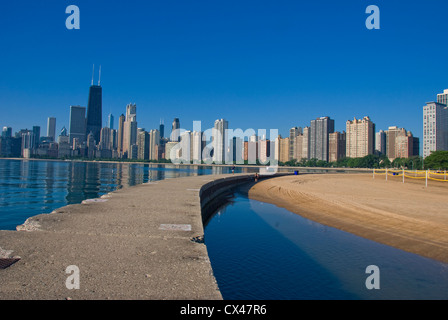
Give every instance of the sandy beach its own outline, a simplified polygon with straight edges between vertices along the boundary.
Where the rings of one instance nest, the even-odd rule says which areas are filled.
[[[384,176],[377,176],[374,180],[371,174],[307,174],[303,175],[281,177],[258,182],[249,191],[249,197],[256,200],[268,202],[287,209],[304,217],[328,226],[337,228],[368,239],[437,260],[448,263],[448,183],[431,181],[426,189],[424,181],[408,180],[403,184],[401,178],[389,178],[387,182]]]

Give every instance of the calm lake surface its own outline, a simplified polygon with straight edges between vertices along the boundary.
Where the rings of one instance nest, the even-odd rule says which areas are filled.
[[[44,213],[49,213],[58,208],[71,204],[81,203],[83,200],[96,198],[120,188],[158,180],[188,176],[228,173],[230,169],[226,167],[215,167],[195,166],[155,165],[136,163],[115,163],[93,162],[19,160],[0,159],[0,230],[15,230],[16,226],[22,224],[30,217]],[[241,172],[242,168],[236,168],[236,172]]]
[[[205,229],[205,240],[214,274],[224,299],[276,300],[323,299],[329,300],[402,299],[448,299],[448,265],[371,241],[339,230],[316,223],[274,205],[249,199],[244,193],[236,193],[215,215],[208,223]],[[366,267],[375,264],[379,269],[379,290],[366,288],[366,280],[372,273],[366,273]]]

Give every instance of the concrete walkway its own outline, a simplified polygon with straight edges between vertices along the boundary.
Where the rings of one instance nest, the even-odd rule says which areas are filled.
[[[20,256],[20,261],[5,269],[0,269],[0,299],[44,299],[48,300],[69,299],[77,300],[132,299],[172,300],[181,299],[191,300],[222,299],[213,274],[206,247],[201,241],[192,241],[196,237],[202,237],[204,233],[202,221],[199,193],[200,188],[211,181],[233,175],[207,176],[209,175],[165,180],[117,190],[99,199],[61,208],[52,213],[31,218],[18,231],[0,231],[0,253],[5,257]],[[68,266],[76,266],[79,270],[79,289],[68,289],[65,283],[76,284],[72,279],[77,273],[66,273]]]

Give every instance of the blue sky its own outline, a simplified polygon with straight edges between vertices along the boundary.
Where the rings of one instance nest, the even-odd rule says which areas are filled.
[[[57,130],[68,125],[70,104],[86,106],[92,74],[92,65],[102,66],[103,106],[103,124],[111,111],[116,121],[128,103],[136,103],[138,125],[148,130],[158,127],[161,117],[169,128],[174,117],[180,118],[182,129],[192,129],[193,120],[201,120],[203,130],[211,127],[215,119],[226,118],[231,128],[276,129],[285,136],[291,126],[308,126],[311,120],[325,115],[335,119],[336,131],[345,130],[345,121],[370,115],[378,130],[394,125],[406,128],[422,139],[422,108],[425,103],[436,99],[436,95],[448,87],[448,58],[446,13],[448,9],[448,2],[443,0],[413,1],[382,0],[324,1],[291,1],[135,0],[122,1],[80,0],[17,1],[2,2],[0,13],[0,126],[12,126],[13,132],[39,124],[46,133],[46,118],[52,116],[57,117]],[[65,28],[66,7],[73,4],[80,8],[80,30],[69,30]],[[367,5],[380,7],[381,30],[368,30],[365,26]]]

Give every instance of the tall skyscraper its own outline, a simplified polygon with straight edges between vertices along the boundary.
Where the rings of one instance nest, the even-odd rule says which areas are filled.
[[[34,140],[34,142],[33,149],[37,149],[39,147],[40,139],[40,126],[33,126]]]
[[[386,145],[387,147],[386,133],[382,130],[378,130],[380,131],[375,134],[375,152],[380,155],[386,155]]]
[[[192,142],[191,141],[192,147],[192,152],[191,157],[193,161],[194,164],[200,164],[202,160],[203,142],[203,132],[197,131],[193,131],[191,138]]]
[[[147,132],[143,130],[138,133],[137,141],[138,149],[138,159],[143,160],[148,160],[150,159],[149,155],[150,147],[150,134]]]
[[[328,161],[329,157],[329,152],[328,154],[329,146],[329,134],[334,132],[334,120],[327,117],[321,117],[311,121],[310,132],[310,145],[309,143],[310,158],[313,159],[314,158],[318,160]]]
[[[399,136],[405,136],[407,135],[407,131],[403,128],[399,128],[396,126],[390,126],[386,132],[386,142],[387,156],[391,162],[392,161],[396,158],[396,150],[395,146],[396,142],[396,138]]]
[[[5,127],[7,126],[3,127],[2,133],[2,137],[5,138],[11,138],[12,136],[12,128],[10,127]]]
[[[53,138],[51,139],[54,141],[55,141],[56,135],[56,118],[52,117],[49,117],[47,121],[47,137]]]
[[[126,108],[126,116],[124,124],[123,133],[123,153],[128,153],[128,158],[130,153],[132,145],[136,145],[137,141],[137,129],[138,129],[137,125],[136,108],[136,104],[128,104]]]
[[[303,157],[302,158],[303,146],[303,134],[300,134],[294,137],[293,151],[293,155],[291,160],[294,159],[298,161],[301,161]]]
[[[228,120],[220,119],[215,121],[214,125],[213,140],[213,161],[217,164],[221,164],[225,163],[226,159],[226,150],[228,143],[227,138]]]
[[[180,122],[178,118],[174,118],[172,125],[172,131],[170,139],[173,142],[179,142],[180,140]]]
[[[162,119],[161,118],[159,128],[160,135],[161,141],[164,137],[164,127],[165,127]]]
[[[85,119],[86,108],[79,106],[70,106],[70,110],[69,131],[69,136],[70,144],[73,144],[73,139],[78,139],[81,144],[86,141],[86,117]]]
[[[101,129],[101,133],[100,140],[99,144],[100,150],[112,150],[112,131],[109,127],[105,127]]]
[[[395,158],[408,158],[414,156],[419,155],[419,148],[417,147],[419,144],[419,139],[413,136],[411,132],[407,132],[406,135],[400,135],[395,138]]]
[[[149,159],[152,160],[159,160],[159,155],[158,153],[160,141],[160,135],[159,130],[155,129],[153,129],[150,131],[149,142]]]
[[[310,127],[307,127],[303,128],[302,147],[302,159],[310,159]]]
[[[101,67],[100,70],[98,85],[93,85],[93,74],[92,77],[92,83],[89,90],[89,95],[87,108],[86,131],[87,136],[91,131],[95,140],[98,144],[100,139],[100,133],[102,126],[102,88],[100,84],[101,76]]]
[[[289,153],[289,160],[297,159],[296,156],[297,156],[296,143],[296,137],[302,134],[302,128],[300,127],[294,127],[290,129],[290,133],[289,140],[290,144]]]
[[[375,135],[375,125],[368,116],[367,116],[362,119],[356,119],[356,118],[352,121],[348,120],[346,123],[346,156],[352,158],[360,158],[374,153],[375,147],[374,143]]]
[[[30,158],[33,153],[33,151],[35,143],[35,135],[33,131],[29,130],[21,130],[21,136],[22,140],[21,149],[21,156],[25,158]]]
[[[444,105],[448,105],[448,89],[445,89],[443,93],[437,94],[437,103],[444,104]]]
[[[448,109],[447,105],[439,102],[428,102],[423,108],[423,156],[424,158],[430,155],[432,151],[448,150]],[[448,90],[444,90],[445,94],[438,94],[438,101],[447,102],[446,97],[448,93]]]
[[[114,116],[111,114],[109,114],[108,119],[107,127],[111,129],[114,129]]]
[[[329,136],[329,162],[334,162],[346,156],[346,135],[345,131],[341,133],[339,132],[330,133]]]
[[[123,145],[124,139],[123,141],[124,134],[123,136],[124,130],[124,126],[125,118],[124,114],[121,114],[120,118],[119,116],[118,127],[117,146],[117,151],[120,158],[123,154]]]
[[[290,138],[288,137],[285,138],[277,137],[276,142],[275,151],[276,155],[276,159],[280,162],[284,163],[289,161],[290,160],[290,156],[289,152],[290,148]]]

